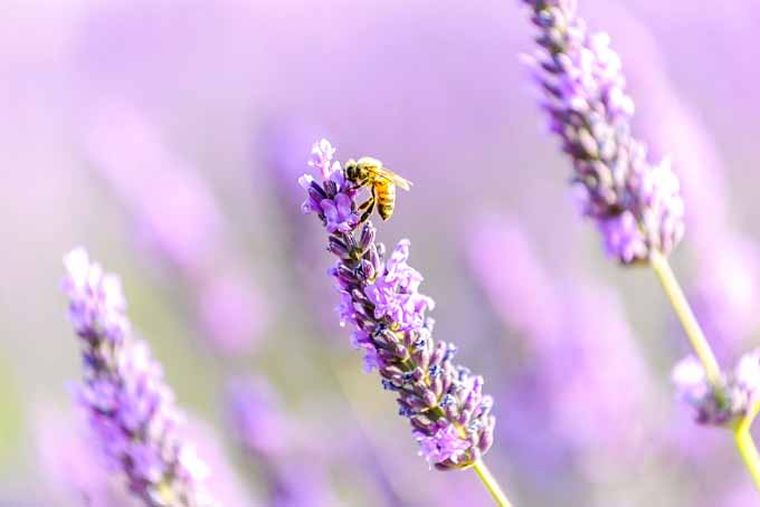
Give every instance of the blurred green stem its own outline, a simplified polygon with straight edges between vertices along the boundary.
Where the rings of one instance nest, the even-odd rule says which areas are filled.
[[[704,368],[709,382],[718,396],[723,392],[723,383],[721,370],[716,358],[686,298],[666,257],[659,252],[655,251],[650,255],[650,263],[678,317],[693,349]],[[760,403],[755,403],[750,411],[733,428],[734,437],[737,448],[758,490],[760,490],[760,455],[750,432],[750,428],[760,409]]]
[[[734,437],[737,448],[745,464],[751,475],[757,489],[760,490],[760,455],[750,432],[751,426],[757,415],[760,410],[760,403],[755,402],[750,412],[738,423],[734,429]]]
[[[684,294],[666,257],[655,250],[650,257],[650,263],[656,274],[681,323],[693,349],[704,368],[708,379],[715,390],[722,390],[722,376],[720,367],[710,346]]]
[[[496,480],[485,465],[482,460],[478,460],[472,467],[491,495],[493,499],[499,507],[512,507],[512,505]]]

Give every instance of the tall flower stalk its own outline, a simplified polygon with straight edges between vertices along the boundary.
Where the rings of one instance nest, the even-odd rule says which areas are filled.
[[[484,378],[470,374],[470,370],[453,362],[457,349],[453,344],[434,340],[432,334],[434,321],[425,314],[434,306],[434,300],[418,292],[423,276],[408,264],[410,241],[403,238],[387,256],[383,244],[376,241],[377,232],[370,220],[361,224],[358,210],[362,188],[347,180],[342,165],[333,159],[335,149],[324,139],[314,145],[310,166],[318,172],[317,176],[305,175],[298,181],[308,194],[303,206],[303,212],[317,215],[328,233],[328,250],[339,259],[329,273],[334,278],[341,301],[338,310],[342,325],[353,325],[352,344],[363,351],[365,371],[378,370],[383,388],[395,393],[400,415],[408,418],[422,454],[431,467],[442,470],[473,468],[498,505],[509,506],[510,502],[482,461],[482,457],[492,445],[495,419],[491,412],[493,399],[483,393]]]
[[[281,204],[286,225],[285,232],[289,243],[287,250],[291,255],[287,262],[296,268],[289,271],[293,278],[292,283],[298,283],[302,304],[311,310],[303,315],[309,318],[307,325],[311,336],[319,339],[329,347],[320,346],[310,353],[321,354],[319,360],[328,366],[343,397],[350,417],[348,426],[353,429],[355,437],[344,435],[346,441],[352,441],[351,460],[362,459],[375,471],[370,475],[378,492],[376,496],[379,503],[390,506],[417,501],[425,503],[435,502],[459,485],[447,483],[446,488],[433,488],[433,499],[421,491],[413,491],[415,499],[407,497],[411,492],[400,483],[402,479],[408,483],[412,482],[424,472],[410,466],[400,471],[398,461],[373,434],[370,423],[362,407],[374,402],[363,393],[358,392],[336,349],[344,347],[332,309],[329,286],[324,285],[323,280],[309,276],[313,269],[314,262],[320,258],[323,237],[319,231],[303,220],[303,214],[292,203],[303,198],[303,190],[292,183],[303,174],[303,147],[313,141],[315,133],[321,130],[318,126],[280,119],[269,125],[264,131],[261,143],[262,151],[266,152],[265,162]]]
[[[87,411],[90,423],[112,468],[122,472],[132,493],[150,507],[182,506],[187,507],[203,507],[216,505],[205,493],[203,480],[208,471],[206,465],[196,456],[193,447],[179,437],[178,428],[183,416],[175,405],[173,390],[164,382],[161,365],[152,358],[148,345],[133,335],[126,313],[126,303],[118,276],[104,272],[100,265],[91,261],[85,249],[72,250],[64,259],[66,274],[61,287],[69,299],[69,318],[76,333],[81,339],[84,375],[78,394],[80,402]]]
[[[734,388],[723,372],[666,258],[683,236],[684,207],[677,178],[671,170],[667,161],[652,162],[645,145],[631,135],[631,121],[634,111],[633,101],[626,93],[620,58],[610,47],[610,39],[605,33],[589,33],[584,22],[576,13],[576,0],[523,0],[530,10],[532,21],[538,32],[536,39],[538,50],[531,60],[535,78],[544,92],[543,107],[549,115],[551,130],[561,137],[564,151],[570,156],[574,167],[573,184],[577,190],[582,213],[595,221],[603,237],[607,252],[623,264],[645,263],[652,267],[679,319],[704,372],[709,394],[700,398],[698,402],[708,404],[718,412],[728,411],[732,415],[721,422],[732,428],[738,451],[760,490],[760,457],[749,431],[760,404],[754,384],[748,392]],[[760,361],[750,361],[751,370],[760,370]]]

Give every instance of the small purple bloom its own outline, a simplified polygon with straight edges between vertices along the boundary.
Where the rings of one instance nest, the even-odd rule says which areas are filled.
[[[440,462],[449,461],[456,463],[465,456],[469,446],[465,443],[452,425],[449,425],[439,429],[431,435],[416,432],[415,436],[420,446],[420,455],[424,457],[431,466]]]
[[[69,300],[69,315],[76,332],[82,339],[84,380],[78,392],[79,401],[87,410],[91,426],[99,438],[112,469],[121,471],[126,477],[131,492],[152,507],[179,504],[195,507],[215,505],[206,495],[203,484],[207,468],[196,458],[192,446],[178,438],[176,430],[183,417],[174,405],[174,392],[164,383],[161,365],[152,359],[147,344],[132,335],[126,315],[126,303],[117,276],[103,272],[101,266],[92,262],[84,249],[79,248],[68,254],[63,261],[68,272],[61,285]]]
[[[327,232],[349,232],[358,219],[357,214],[352,211],[352,203],[350,198],[344,193],[340,193],[335,196],[334,200],[324,199],[320,202],[321,211],[325,215]]]
[[[303,210],[319,216],[329,236],[329,251],[338,257],[336,265],[330,270],[340,297],[338,312],[342,325],[349,323],[355,326],[351,344],[365,351],[364,366],[367,371],[378,369],[385,389],[397,394],[400,415],[408,418],[422,453],[431,465],[443,470],[470,467],[492,446],[495,419],[491,414],[492,398],[482,392],[483,380],[453,362],[455,347],[432,339],[433,320],[425,314],[435,306],[433,300],[419,292],[423,276],[408,264],[410,240],[402,239],[385,259],[385,246],[375,241],[377,231],[371,223],[359,224],[356,216],[358,188],[344,177],[340,164],[332,160],[335,151],[326,140],[315,143],[311,166],[321,170],[322,182],[310,176],[303,176],[299,181],[308,194]]]
[[[710,385],[703,367],[696,358],[689,356],[681,360],[675,367],[672,374],[672,379],[677,388],[679,397],[696,410],[696,420],[699,424],[725,426],[733,424],[749,412],[760,400],[760,348],[742,356],[733,372],[725,377],[722,386],[718,391]]]
[[[330,180],[332,175],[337,172],[341,171],[339,162],[333,160],[336,149],[332,146],[329,141],[325,139],[322,139],[313,145],[312,152],[312,157],[308,164],[311,167],[320,171],[323,180]]]

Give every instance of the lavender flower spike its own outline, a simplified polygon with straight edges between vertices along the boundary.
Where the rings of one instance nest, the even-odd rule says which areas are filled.
[[[454,363],[455,345],[432,339],[433,321],[425,313],[434,306],[434,300],[418,292],[423,276],[408,264],[410,241],[403,239],[386,258],[383,243],[376,242],[376,230],[370,221],[360,225],[357,210],[360,189],[346,179],[340,163],[333,160],[334,149],[327,140],[322,140],[314,145],[311,165],[318,173],[317,179],[307,174],[299,180],[308,195],[302,210],[318,215],[329,236],[328,250],[339,258],[331,271],[342,301],[338,308],[341,324],[353,324],[352,344],[365,352],[364,362],[366,371],[377,369],[381,375],[383,388],[396,392],[400,415],[408,418],[423,455],[431,466],[441,470],[460,469],[473,466],[492,445],[495,419],[490,412],[494,400],[483,393],[483,378]]]
[[[195,454],[192,447],[178,439],[177,429],[182,417],[175,405],[173,391],[164,383],[161,365],[152,359],[147,344],[133,335],[126,314],[126,303],[118,276],[103,271],[100,265],[91,261],[83,248],[77,248],[63,258],[67,273],[61,287],[69,299],[69,318],[83,346],[84,381],[78,390],[79,400],[87,411],[91,426],[99,438],[107,458],[114,469],[122,471],[127,479],[130,491],[150,507],[182,506],[196,507],[216,505],[204,493],[201,483],[207,469]]]
[[[577,188],[582,213],[595,220],[604,240],[607,252],[624,264],[646,262],[653,250],[668,254],[682,238],[684,207],[677,178],[670,168],[668,160],[653,162],[649,159],[646,146],[631,135],[631,121],[634,111],[633,101],[626,93],[620,58],[610,47],[609,35],[602,33],[589,33],[583,20],[576,16],[576,0],[523,0],[532,10],[532,21],[539,31],[536,41],[540,49],[530,60],[535,78],[544,92],[543,108],[549,115],[550,129],[562,138],[564,151],[571,157],[574,167],[573,185]]]

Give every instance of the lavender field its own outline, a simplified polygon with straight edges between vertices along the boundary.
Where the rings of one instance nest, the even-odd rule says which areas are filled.
[[[274,506],[745,507],[760,505],[760,421],[760,183],[760,101],[757,34],[760,18],[755,1],[617,0],[400,1],[346,0],[4,0],[0,6],[0,414],[0,507]]]

